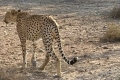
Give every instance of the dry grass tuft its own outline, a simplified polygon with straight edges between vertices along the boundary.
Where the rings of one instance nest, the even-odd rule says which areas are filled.
[[[100,40],[103,42],[113,42],[120,41],[120,25],[116,23],[112,24],[110,24],[108,25],[108,29],[107,29],[105,34],[104,35]]]
[[[113,18],[120,18],[120,5],[119,7],[117,6],[116,8],[115,6],[111,12],[110,17]]]

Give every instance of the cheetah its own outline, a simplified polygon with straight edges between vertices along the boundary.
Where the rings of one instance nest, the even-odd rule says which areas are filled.
[[[27,12],[24,12],[20,10],[10,10],[12,11],[8,11],[5,15],[4,21],[6,24],[14,22],[16,23],[16,26],[19,38],[21,43],[23,58],[23,68],[27,67],[26,54],[26,40],[29,40],[33,42],[33,52],[31,60],[32,65],[35,67],[36,67],[36,58],[35,51],[36,47],[35,42],[36,41],[41,38],[42,38],[43,43],[45,48],[46,53],[46,57],[44,62],[40,67],[41,70],[44,70],[45,66],[46,66],[50,59],[49,57],[51,57],[56,60],[57,68],[57,76],[60,77],[61,77],[61,62],[55,54],[52,45],[53,47],[53,40],[56,40],[59,52],[64,61],[71,65],[75,64],[78,60],[78,58],[76,57],[71,60],[70,60],[66,58],[61,46],[61,42],[59,33],[58,26],[57,22],[51,17],[46,15],[32,15]]]

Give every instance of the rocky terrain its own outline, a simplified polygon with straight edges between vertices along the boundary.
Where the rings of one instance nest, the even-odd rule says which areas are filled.
[[[37,55],[37,68],[33,68],[31,65],[30,61],[32,52],[32,45],[31,41],[27,41],[28,68],[24,69],[22,69],[22,55],[19,38],[18,37],[15,25],[15,23],[6,25],[3,21],[5,13],[10,10],[13,9],[20,9],[24,11],[29,12],[32,14],[47,15],[52,15],[54,19],[58,22],[60,30],[59,30],[61,38],[63,50],[68,58],[71,59],[77,56],[81,59],[74,65],[69,65],[64,62],[59,54],[56,55],[58,55],[62,62],[62,80],[120,80],[120,43],[118,42],[101,42],[100,40],[101,38],[105,33],[110,24],[113,24],[120,25],[120,23],[119,19],[113,19],[109,17],[110,13],[110,12],[114,7],[115,6],[120,5],[120,1],[118,0],[0,0],[0,54],[0,80],[58,80],[57,78],[53,78],[53,77],[56,73],[56,67],[55,62],[51,57],[51,60],[44,71],[39,71],[39,67],[43,62],[45,58],[45,52],[43,44],[41,40],[41,38],[38,42],[36,51]],[[55,50],[58,54],[58,50],[55,44]]]

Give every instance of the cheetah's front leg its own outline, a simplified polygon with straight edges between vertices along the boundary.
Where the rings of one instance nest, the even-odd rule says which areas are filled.
[[[35,51],[36,49],[36,45],[34,41],[33,44],[33,52],[31,60],[32,65],[35,67],[36,67],[36,55]]]
[[[27,66],[27,62],[26,57],[27,59],[26,50],[26,41],[21,41],[22,50],[23,56],[23,68],[26,68]]]

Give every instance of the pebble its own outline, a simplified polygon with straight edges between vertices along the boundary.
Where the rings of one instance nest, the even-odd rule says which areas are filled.
[[[87,73],[90,74],[94,74],[91,72]]]
[[[6,26],[2,26],[0,27],[4,27]]]
[[[110,49],[107,47],[103,47],[103,49]]]
[[[4,31],[4,34],[7,35],[8,34],[7,31]]]
[[[86,72],[86,69],[81,69],[78,71],[82,72]]]
[[[39,50],[39,52],[45,52],[43,50]]]

